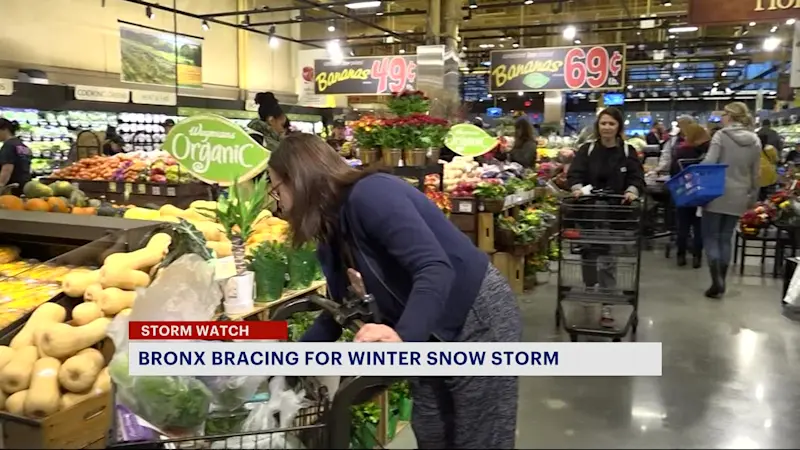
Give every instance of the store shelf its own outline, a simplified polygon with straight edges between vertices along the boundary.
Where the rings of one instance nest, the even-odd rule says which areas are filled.
[[[282,295],[280,299],[267,303],[257,303],[252,311],[243,314],[225,315],[231,320],[269,320],[268,313],[270,308],[276,307],[290,300],[325,289],[327,285],[326,281],[316,281],[306,288],[297,290],[293,290],[287,291]],[[221,317],[219,313],[216,318]]]
[[[0,230],[5,234],[72,240],[88,242],[100,239],[116,231],[140,229],[154,226],[160,224],[156,222],[97,216],[87,216],[44,212],[0,210]]]
[[[112,201],[119,204],[132,204],[138,206],[143,206],[150,204],[161,206],[165,204],[170,204],[182,208],[187,208],[194,200],[209,200],[215,198],[214,186],[202,183],[190,183],[174,184],[143,182],[128,182],[77,180],[71,179],[66,181],[70,182],[74,187],[81,190],[91,198],[97,198],[103,195],[107,201]],[[55,178],[43,178],[42,182],[47,184],[60,180]]]

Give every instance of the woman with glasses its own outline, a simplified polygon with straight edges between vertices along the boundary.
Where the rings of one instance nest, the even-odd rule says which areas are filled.
[[[382,322],[367,324],[355,335],[355,342],[518,342],[521,338],[521,317],[515,298],[507,281],[489,261],[488,256],[473,245],[424,194],[403,180],[391,175],[352,168],[321,139],[308,133],[286,137],[270,158],[268,172],[274,187],[271,193],[292,230],[294,246],[316,241],[320,261],[333,299],[340,302],[348,293],[348,280],[360,275],[367,292],[373,294]],[[517,410],[517,377],[422,377],[411,381],[414,406],[412,425],[420,448],[514,448]],[[330,314],[322,313],[301,340],[307,342],[332,342],[340,337],[342,330]]]
[[[703,240],[711,277],[711,286],[704,294],[710,298],[720,298],[725,293],[727,272],[731,257],[732,237],[740,216],[757,201],[760,185],[760,166],[761,144],[760,139],[752,130],[754,122],[746,103],[734,102],[727,105],[722,116],[723,128],[715,133],[702,164],[726,164],[725,187],[724,194],[703,207],[702,217]]]

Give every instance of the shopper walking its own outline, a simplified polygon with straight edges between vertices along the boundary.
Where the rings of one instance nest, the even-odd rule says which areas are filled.
[[[643,166],[634,147],[626,144],[624,140],[624,119],[621,111],[615,108],[606,108],[598,115],[594,127],[594,133],[599,139],[586,143],[580,147],[570,167],[567,177],[568,183],[575,197],[582,196],[584,187],[590,186],[595,190],[601,190],[615,194],[624,195],[625,201],[629,203],[637,199],[644,193],[645,187]],[[590,245],[582,250],[582,275],[584,283],[590,288],[614,289],[616,285],[616,263],[607,245]],[[602,309],[601,324],[605,326],[613,326],[611,308],[606,305]]]
[[[766,141],[766,145],[770,145],[774,147],[780,155],[783,150],[783,140],[779,133],[771,128],[771,121],[768,119],[764,119],[761,123],[761,127],[757,133],[759,137],[762,141]]]
[[[703,237],[711,278],[711,286],[704,294],[710,298],[720,298],[726,290],[726,278],[731,256],[732,235],[741,215],[756,201],[760,185],[759,180],[759,172],[761,145],[759,138],[752,130],[753,119],[746,104],[739,102],[734,102],[727,105],[722,116],[723,128],[714,135],[702,164],[727,164],[724,194],[711,202],[703,208]]]
[[[19,124],[15,121],[10,121],[4,118],[0,118],[0,142],[2,142],[0,149],[0,191],[10,184],[16,184],[17,186],[10,190],[13,195],[22,195],[23,186],[32,179],[31,170],[32,151],[15,135],[19,128]]]
[[[522,338],[520,313],[508,282],[490,262],[486,254],[477,249],[424,194],[399,178],[386,174],[350,168],[324,141],[314,135],[300,134],[287,137],[271,156],[268,169],[273,188],[272,194],[293,231],[293,245],[318,242],[318,255],[333,299],[340,301],[348,294],[348,280],[362,278],[365,290],[374,295],[381,322],[365,325],[354,338],[358,342],[423,342],[434,340],[457,342],[517,342]],[[414,404],[412,426],[420,448],[514,448],[517,410],[518,386],[516,377],[423,377],[411,381]],[[330,314],[323,313],[301,339],[307,342],[336,341],[342,331]]]
[[[677,231],[676,241],[677,251],[677,264],[682,267],[687,264],[687,251],[690,232],[693,238],[692,252],[693,256],[692,267],[697,268],[701,267],[703,246],[701,223],[702,219],[698,214],[698,207],[676,207]],[[687,123],[681,130],[684,137],[681,143],[672,149],[670,176],[675,176],[684,168],[700,162],[708,151],[711,139],[707,130],[696,123]]]

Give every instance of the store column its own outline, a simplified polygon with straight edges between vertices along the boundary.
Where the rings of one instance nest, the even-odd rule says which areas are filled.
[[[559,123],[563,129],[563,125],[565,117],[565,96],[562,91],[546,91],[544,99],[544,108],[543,123],[552,124]]]
[[[417,76],[416,87],[432,99],[430,113],[438,117],[451,117],[456,114],[460,106],[460,95],[459,84],[460,76],[458,68],[459,64],[458,56],[458,25],[460,21],[461,7],[459,0],[431,0],[431,9],[437,4],[443,7],[445,26],[445,33],[443,45],[426,45],[417,47]],[[434,24],[429,27],[429,37],[433,30],[439,29],[438,25]],[[431,15],[431,23],[438,14],[434,11]]]

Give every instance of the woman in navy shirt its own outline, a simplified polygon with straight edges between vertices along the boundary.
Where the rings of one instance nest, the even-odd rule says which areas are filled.
[[[473,245],[424,194],[406,182],[391,175],[353,169],[318,137],[306,133],[286,137],[271,156],[268,169],[275,197],[293,232],[293,245],[299,245],[311,241],[318,243],[318,255],[333,299],[339,301],[347,294],[349,270],[361,273],[366,290],[374,296],[383,322],[364,325],[355,338],[356,342],[423,342],[440,340],[454,342],[518,342],[521,337],[521,319],[516,300],[506,279],[490,264],[488,256]],[[420,448],[514,448],[517,410],[517,377],[424,377],[411,380],[414,407],[412,425]],[[306,342],[336,341],[342,330],[330,314],[324,312],[301,339]]]

